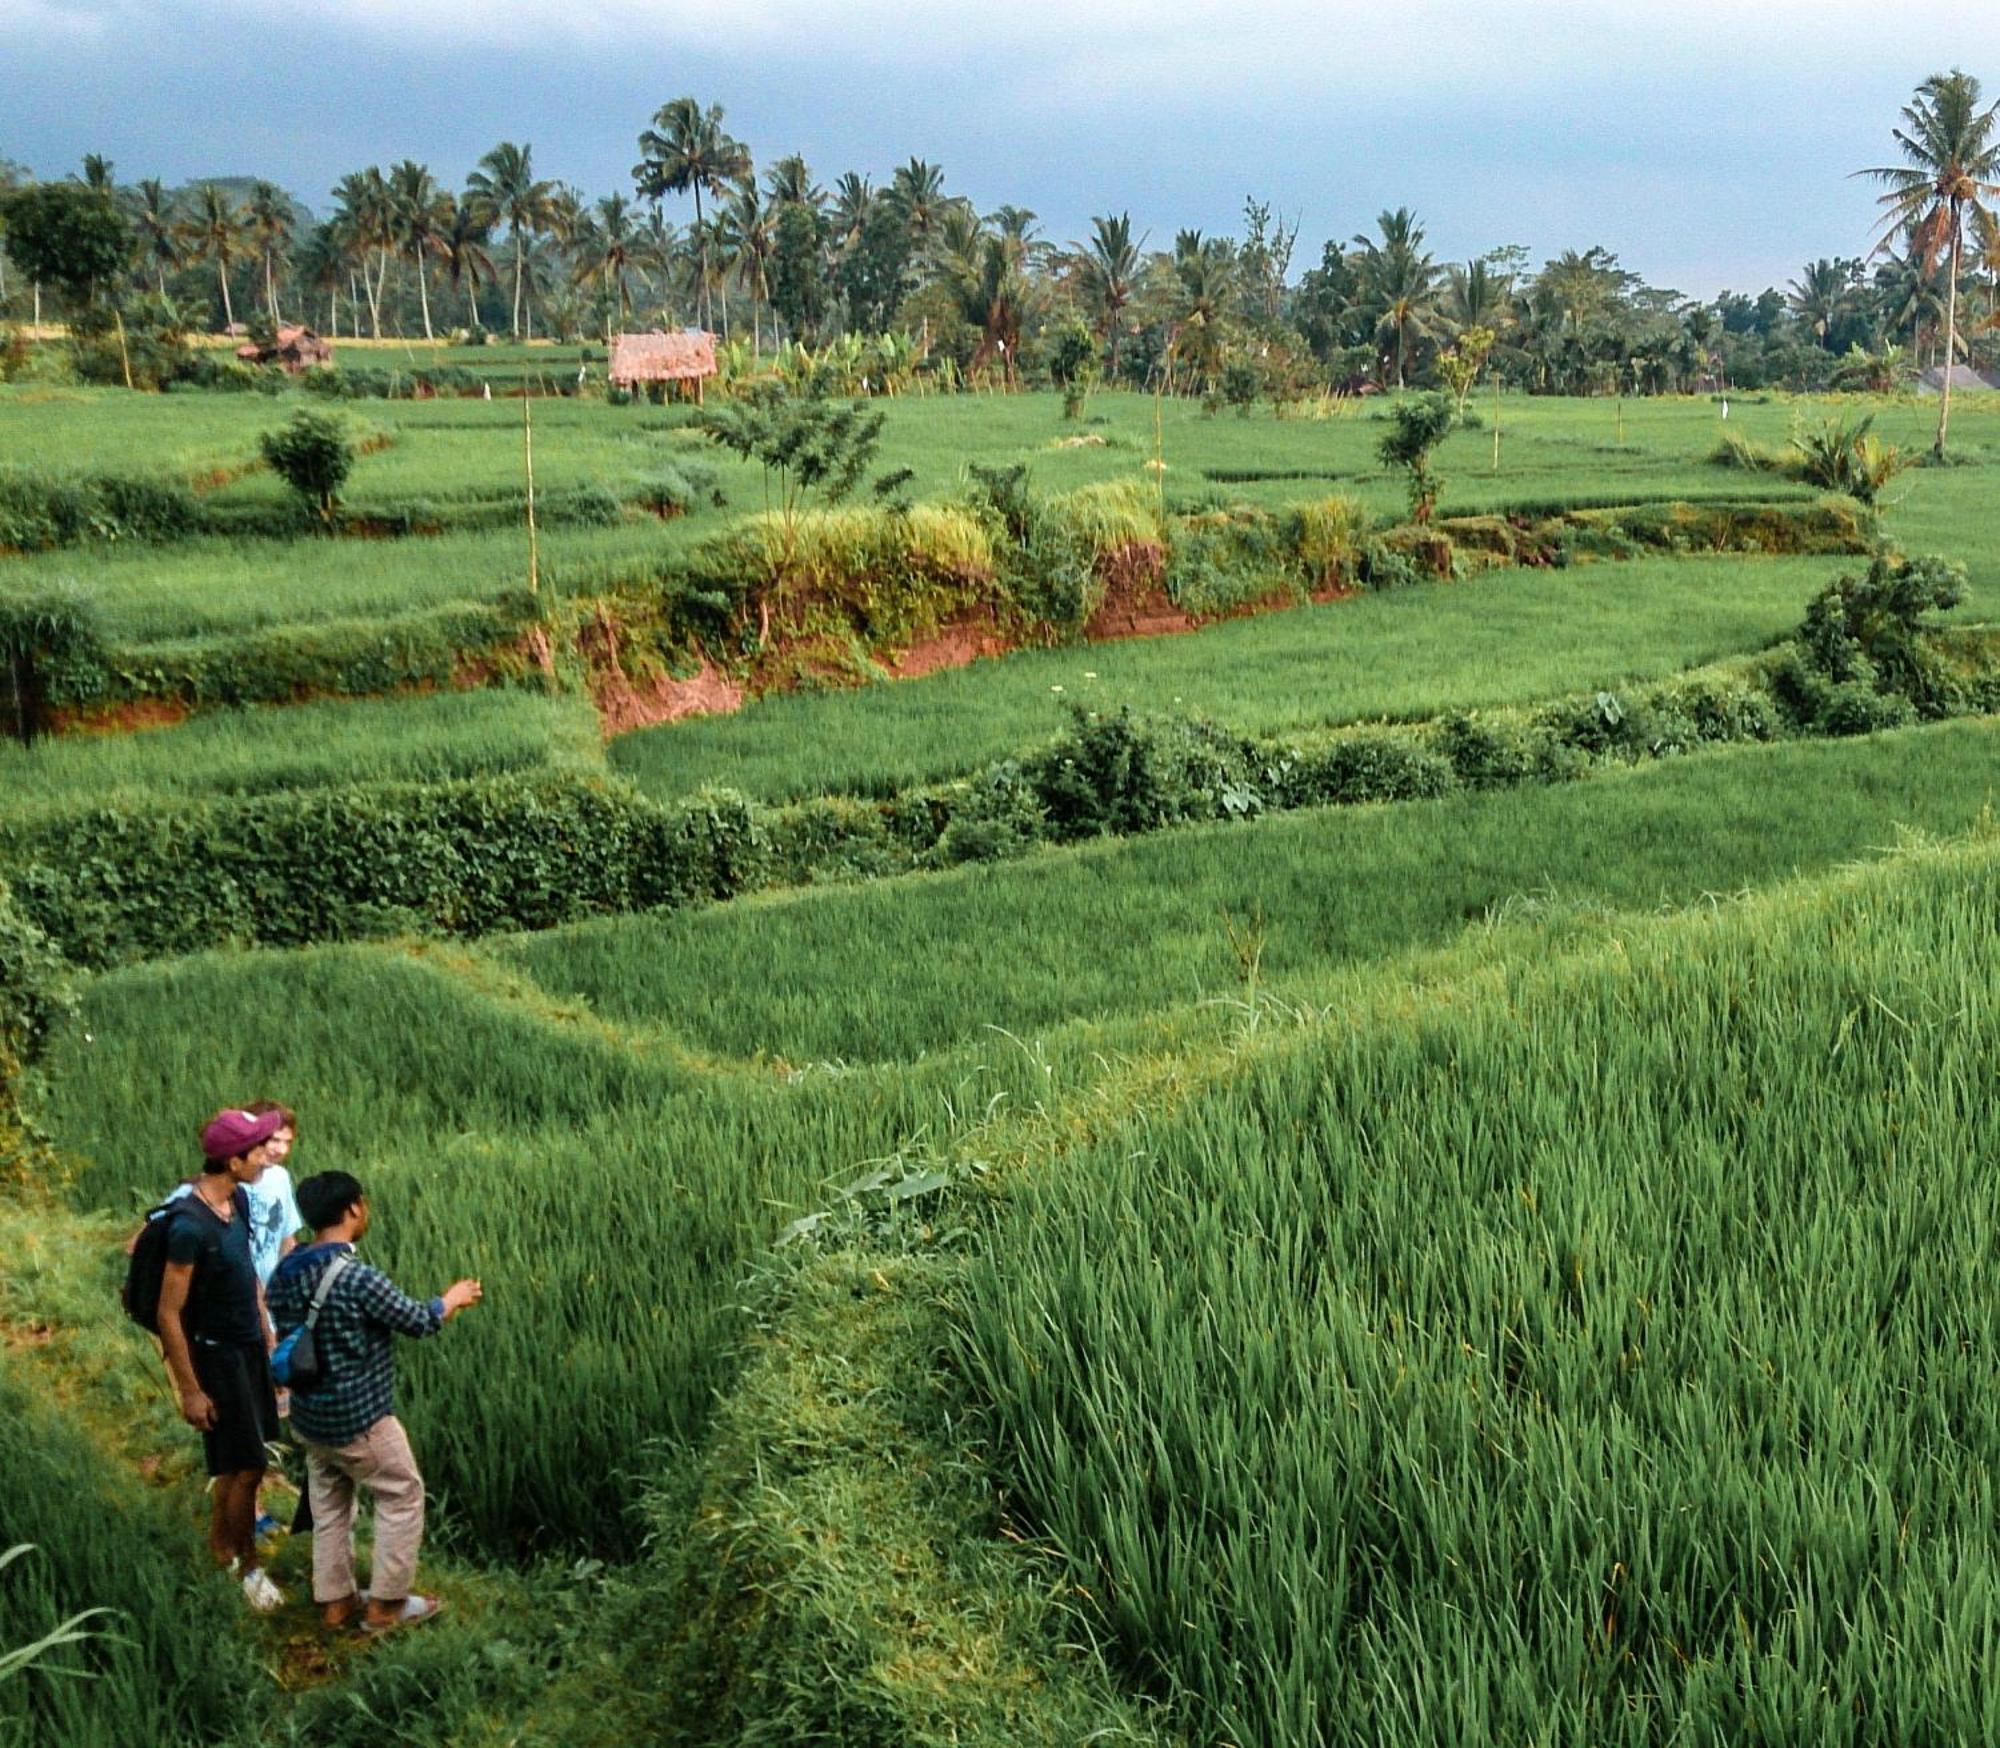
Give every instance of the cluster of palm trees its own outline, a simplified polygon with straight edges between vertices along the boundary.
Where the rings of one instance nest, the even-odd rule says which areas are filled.
[[[776,336],[815,345],[839,335],[904,333],[963,373],[1016,382],[1027,353],[1086,350],[1109,379],[1207,393],[1255,379],[1401,387],[1451,373],[1473,335],[1483,367],[1512,384],[1547,392],[1661,391],[1724,382],[1820,387],[1855,369],[1873,382],[1901,357],[1955,360],[2000,346],[2000,136],[1975,79],[1956,71],[1924,81],[1894,133],[1904,162],[1861,173],[1882,182],[1885,227],[1873,258],[1815,260],[1786,289],[1698,302],[1646,285],[1603,248],[1563,251],[1532,272],[1524,249],[1503,249],[1454,265],[1434,258],[1417,215],[1399,207],[1292,279],[1292,228],[1249,201],[1241,239],[1180,231],[1170,248],[1150,250],[1127,212],[1097,216],[1086,238],[1062,247],[1043,237],[1035,213],[1013,205],[982,214],[930,161],[912,157],[881,186],[852,171],[823,186],[796,153],[759,169],[719,108],[685,96],[663,105],[639,136],[632,191],[596,198],[538,175],[529,144],[497,144],[454,192],[413,159],[343,176],[327,220],[316,224],[272,182],[206,183],[172,194],[155,179],[119,189],[107,160],[86,158],[81,180],[123,201],[133,228],[135,280],[183,300],[206,280],[227,323],[248,291],[270,323],[323,311],[327,331],[436,335],[441,306],[450,325],[565,336],[691,319],[729,339],[746,326],[753,358]],[[669,198],[692,201],[683,228],[665,217]]]

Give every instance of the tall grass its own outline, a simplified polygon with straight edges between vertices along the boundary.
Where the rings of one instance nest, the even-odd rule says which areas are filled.
[[[82,806],[141,805],[172,797],[263,793],[346,782],[449,779],[536,769],[602,770],[603,761],[596,714],[585,700],[488,690],[411,699],[331,701],[284,709],[254,708],[216,711],[152,733],[51,738],[30,749],[0,742],[0,819],[28,818]]]
[[[248,1643],[214,1627],[191,1631],[192,1623],[227,1621],[242,1605],[227,1582],[206,1569],[197,1536],[166,1499],[117,1474],[85,1433],[32,1391],[0,1349],[0,1473],[6,1477],[0,1508],[0,1543],[34,1548],[0,1572],[0,1652],[38,1640],[55,1625],[87,1609],[108,1608],[81,1643],[59,1648],[0,1682],[0,1743],[22,1747],[127,1748],[136,1743],[195,1748],[221,1740],[262,1710],[264,1678]]]
[[[1022,1187],[962,1307],[962,1356],[1008,1434],[1018,1494],[1052,1535],[1143,1684],[1178,1701],[1192,1735],[1260,1748],[1481,1741],[1592,1743],[1990,1741],[2000,1734],[2000,1702],[1980,1675],[2000,1640],[2000,1574],[1988,1456],[2000,1435],[1986,1357],[1999,1332],[1990,1285],[2000,1108],[1989,1094],[2000,1033],[2000,848],[1989,841],[1722,914],[1628,929],[1572,962],[1516,964],[1500,977],[1254,1047],[1194,1105],[1085,1142]]]

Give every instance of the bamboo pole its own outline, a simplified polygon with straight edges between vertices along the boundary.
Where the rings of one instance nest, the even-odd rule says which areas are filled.
[[[532,446],[531,395],[524,386],[523,397],[524,425],[524,465],[526,485],[526,515],[528,550],[528,587],[531,598],[539,600],[538,544],[535,511],[535,499]]]

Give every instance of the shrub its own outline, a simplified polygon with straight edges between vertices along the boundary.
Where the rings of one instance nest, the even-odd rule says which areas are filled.
[[[761,882],[769,855],[750,804],[721,790],[663,809],[621,786],[533,773],[437,784],[394,783],[210,800],[129,811],[106,807],[0,828],[0,852],[12,867],[16,905],[75,963],[95,968],[229,944],[290,946],[418,929],[456,936],[539,928],[601,912],[653,908],[728,896]]]
[[[73,587],[65,586],[16,595],[0,594],[0,680],[5,680],[4,696],[0,696],[0,730],[28,745],[50,728],[49,715],[60,697],[102,670],[103,646],[92,599]]]
[[[1799,428],[1790,440],[1798,456],[1797,475],[1807,482],[1852,496],[1864,504],[1874,504],[1881,488],[1909,465],[1909,459],[1894,445],[1886,444],[1871,433],[1875,415],[1871,412],[1852,424],[1838,415],[1813,428]]]
[[[1426,744],[1414,729],[1385,727],[1345,731],[1325,741],[1287,749],[1279,770],[1277,797],[1284,807],[1404,801],[1439,797],[1455,787],[1458,779],[1450,758]]]
[[[94,539],[180,540],[200,530],[204,520],[200,504],[185,486],[171,480],[127,475],[68,476],[0,466],[0,547],[26,551],[46,550]]]
[[[1378,441],[1377,452],[1384,465],[1406,470],[1412,522],[1423,524],[1430,519],[1441,484],[1430,469],[1433,453],[1455,423],[1455,408],[1449,395],[1433,392],[1397,402],[1389,408],[1390,429]]]
[[[1907,698],[1927,715],[1940,713],[1949,679],[1925,641],[1927,613],[1949,611],[1962,602],[1966,577],[1964,566],[1935,555],[1909,560],[1886,549],[1878,551],[1864,576],[1845,575],[1828,585],[1810,601],[1798,638],[1808,662],[1836,683],[1857,679]]]
[[[344,425],[334,416],[301,409],[287,425],[260,437],[260,449],[267,463],[318,515],[323,525],[331,525],[337,506],[338,493],[355,463],[355,447]]]
[[[662,518],[688,514],[705,503],[721,508],[728,500],[719,488],[717,471],[706,462],[693,458],[682,458],[659,466],[639,481],[633,500]]]
[[[1260,812],[1268,802],[1267,783],[1256,745],[1209,722],[1174,716],[1139,717],[1128,708],[1102,713],[1076,706],[1070,728],[1049,747],[1022,763],[1022,774],[1048,822],[1048,834],[1057,841],[1148,831],[1175,824]]]

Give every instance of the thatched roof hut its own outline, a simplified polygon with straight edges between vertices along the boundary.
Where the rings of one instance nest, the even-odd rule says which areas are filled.
[[[252,341],[236,349],[236,357],[245,362],[262,365],[275,363],[288,373],[296,374],[310,368],[330,366],[333,361],[331,344],[304,326],[289,325],[278,328],[274,345],[266,347]]]
[[[608,375],[611,386],[628,390],[653,383],[692,384],[699,401],[704,380],[717,372],[713,334],[691,329],[672,334],[657,332],[615,335],[612,342]]]

